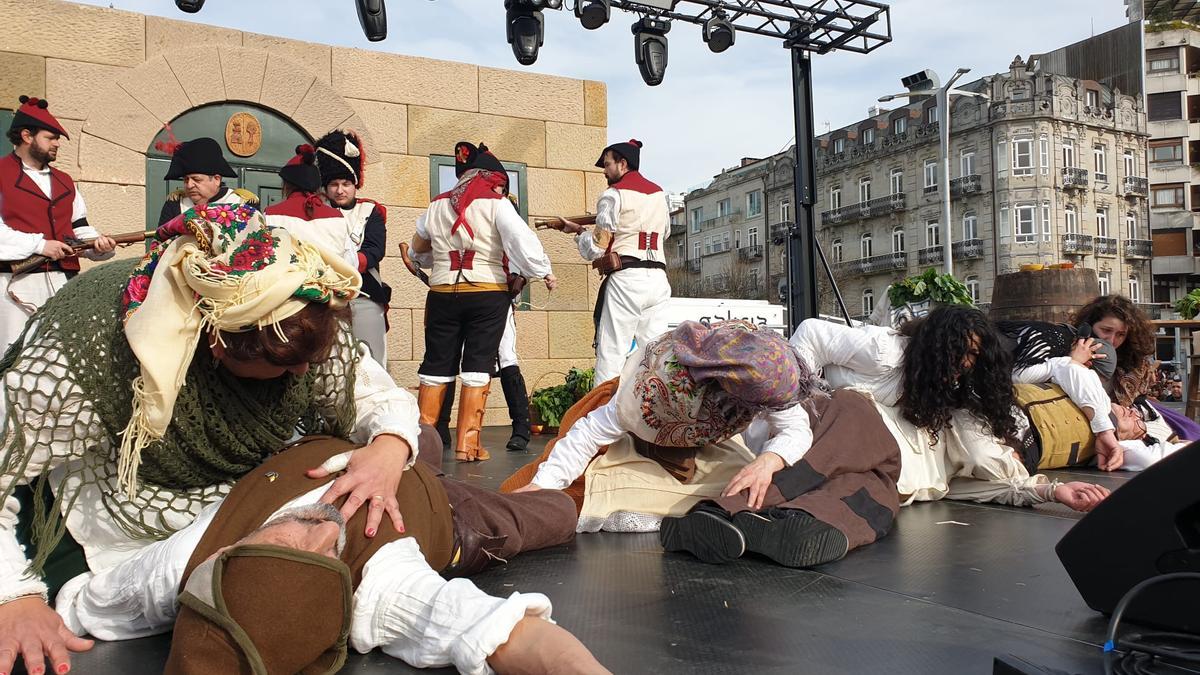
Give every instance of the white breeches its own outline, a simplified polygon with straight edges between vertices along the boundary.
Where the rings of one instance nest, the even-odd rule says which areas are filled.
[[[595,372],[596,385],[616,377],[620,374],[627,356],[631,353],[634,339],[640,346],[667,330],[667,319],[663,310],[671,295],[671,288],[664,271],[658,269],[635,268],[617,271],[608,282],[604,307],[597,331],[597,358]]]
[[[352,330],[355,340],[366,343],[373,358],[386,368],[387,364],[386,349],[386,318],[383,306],[365,297],[356,297],[351,303]]]
[[[59,272],[32,272],[15,277],[9,273],[0,273],[0,356],[19,337],[27,321],[41,306],[68,282],[66,274]]]

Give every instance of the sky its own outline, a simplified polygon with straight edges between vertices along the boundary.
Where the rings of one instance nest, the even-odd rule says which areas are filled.
[[[611,142],[635,138],[643,141],[642,172],[671,192],[700,188],[724,168],[736,166],[742,157],[764,157],[790,146],[793,137],[792,96],[789,58],[778,40],[742,33],[734,46],[719,55],[711,53],[701,39],[700,27],[680,22],[669,33],[669,60],[665,81],[655,88],[644,85],[634,60],[632,25],[637,16],[615,10],[609,23],[595,31],[584,30],[569,10],[575,0],[565,0],[562,11],[546,10],[545,42],[531,71],[608,83],[608,131]],[[900,77],[930,68],[946,77],[960,66],[973,69],[967,80],[1006,70],[1014,56],[1045,52],[1125,24],[1123,0],[894,0],[890,6],[893,41],[868,54],[836,53],[812,58],[816,133],[862,120],[879,96],[901,90]],[[361,32],[352,0],[207,0],[201,12],[190,16],[177,9],[173,0],[81,0],[85,3],[315,42],[522,70],[505,39],[505,13],[502,0],[387,0],[388,39],[370,44]]]

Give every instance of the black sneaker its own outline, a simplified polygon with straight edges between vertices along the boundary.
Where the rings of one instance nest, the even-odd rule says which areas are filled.
[[[733,519],[737,529],[743,534],[747,550],[763,555],[784,566],[799,568],[808,567],[838,560],[845,556],[848,551],[848,539],[841,531],[803,511],[795,510],[774,509],[766,512],[743,511],[736,514]]]
[[[685,551],[691,553],[703,562],[715,564],[727,563],[740,557],[746,551],[746,540],[742,533],[729,518],[708,510],[696,510],[682,517],[668,517],[663,519],[659,534],[661,543],[666,551]]]

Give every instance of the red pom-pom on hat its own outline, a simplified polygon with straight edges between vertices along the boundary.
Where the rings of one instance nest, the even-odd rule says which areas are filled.
[[[63,126],[48,110],[48,103],[43,99],[22,95],[18,98],[21,105],[15,112],[10,129],[30,127],[47,130],[69,139],[69,135]]]
[[[643,144],[640,140],[634,139],[630,139],[629,142],[630,144],[635,146],[639,148],[643,148]]]

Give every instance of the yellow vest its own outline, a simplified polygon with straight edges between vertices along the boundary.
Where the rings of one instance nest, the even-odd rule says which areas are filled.
[[[1086,416],[1057,384],[1014,384],[1014,392],[1017,404],[1025,411],[1040,438],[1042,454],[1038,466],[1041,470],[1087,465],[1095,455],[1095,439]]]

